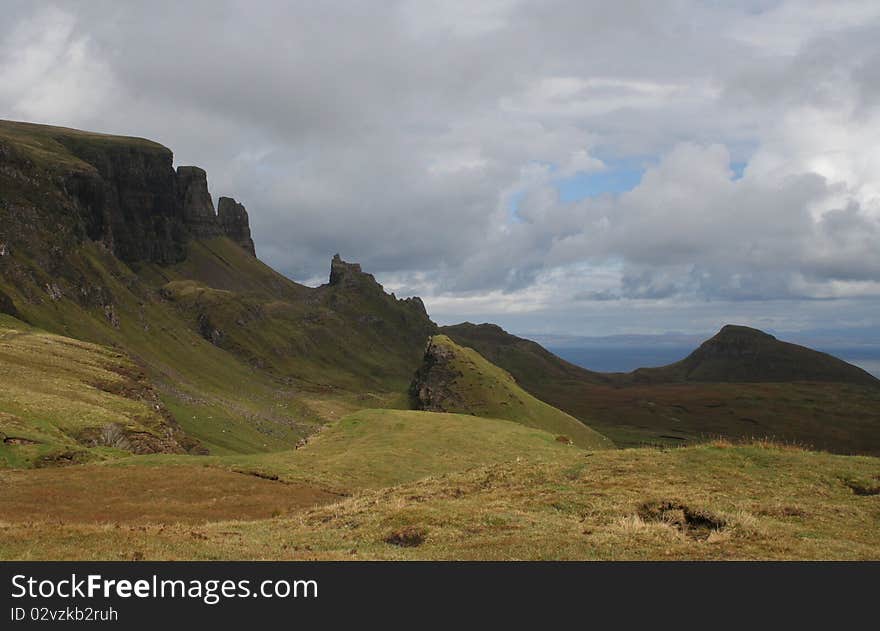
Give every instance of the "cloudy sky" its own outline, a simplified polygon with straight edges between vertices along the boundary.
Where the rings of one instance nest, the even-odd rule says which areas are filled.
[[[360,262],[397,295],[422,295],[435,321],[495,321],[516,332],[589,335],[710,331],[729,321],[778,330],[880,327],[880,2],[869,1],[675,0],[664,2],[441,0],[346,2],[43,2],[0,0],[0,117],[148,137],[174,149],[176,163],[206,167],[213,195],[233,195],[248,207],[259,256],[290,277],[315,285],[325,281],[332,253]]]

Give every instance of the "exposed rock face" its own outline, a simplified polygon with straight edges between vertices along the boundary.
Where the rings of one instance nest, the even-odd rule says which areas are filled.
[[[376,281],[373,275],[362,271],[360,264],[354,263],[349,263],[341,259],[338,253],[333,256],[331,263],[331,268],[329,282],[330,286],[364,286],[373,285],[381,289],[381,285]]]
[[[196,238],[208,238],[222,235],[223,231],[214,209],[213,201],[208,190],[206,173],[203,169],[193,166],[181,166],[177,168],[176,179],[176,185],[178,202],[184,222],[191,235]]]
[[[18,312],[11,298],[0,289],[0,313],[10,315],[14,317],[19,317]]]
[[[414,409],[437,412],[446,412],[452,410],[458,410],[463,404],[461,397],[452,386],[460,374],[450,366],[456,355],[451,347],[436,343],[432,337],[426,347],[422,364],[416,373],[410,385],[409,391],[411,404]]]
[[[185,258],[187,235],[178,207],[171,151],[159,145],[141,145],[134,147],[71,142],[62,139],[72,153],[94,167],[94,171],[73,170],[66,178],[65,188],[80,209],[86,234],[93,240],[103,242],[123,261],[150,261],[162,263],[176,262]]]
[[[320,298],[323,303],[338,314],[348,319],[360,334],[375,340],[376,347],[390,353],[399,351],[412,360],[408,374],[417,367],[425,340],[436,332],[436,326],[430,319],[421,300],[417,297],[402,299],[386,292],[371,274],[363,272],[359,264],[346,262],[337,254],[332,257],[329,283],[318,288]]]
[[[170,264],[186,259],[189,240],[228,235],[248,251],[254,253],[246,210],[232,199],[225,201],[221,216],[215,212],[204,169],[193,166],[173,168],[173,152],[160,144],[137,138],[106,136],[38,125],[0,121],[11,135],[0,140],[0,220],[8,225],[0,231],[0,261],[19,247],[46,269],[52,267],[51,253],[64,251],[88,239],[101,244],[126,263],[147,262]],[[49,154],[36,152],[40,142],[53,143]]]
[[[337,252],[332,259],[328,288],[337,289],[336,296],[344,302],[344,296],[353,296],[358,295],[391,306],[396,315],[395,322],[387,322],[386,324],[408,330],[417,330],[419,337],[417,344],[433,333],[436,327],[428,316],[423,301],[418,297],[399,299],[392,293],[388,295],[372,274],[363,272],[360,264],[345,262]],[[378,324],[384,323],[380,318]]]
[[[224,234],[243,248],[252,255],[256,257],[255,248],[249,226],[249,218],[245,207],[234,199],[229,197],[220,197],[218,204],[218,219]]]

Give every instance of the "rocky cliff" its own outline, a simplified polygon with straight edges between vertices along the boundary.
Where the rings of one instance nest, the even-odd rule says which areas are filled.
[[[363,272],[360,264],[345,262],[338,253],[332,257],[329,283],[331,286],[350,287],[361,287],[382,290],[381,285],[377,282],[372,274]]]
[[[148,262],[166,265],[185,260],[189,240],[227,236],[253,254],[248,217],[244,207],[230,200],[234,207],[225,206],[221,217],[215,212],[204,169],[192,166],[173,167],[173,153],[164,146],[144,139],[102,135],[62,128],[0,120],[0,219],[14,216],[0,236],[5,248],[23,248],[42,258],[54,248],[65,248],[89,240],[102,244],[126,263]]]
[[[166,263],[181,260],[185,255],[186,232],[179,216],[175,198],[175,183],[171,151],[159,145],[125,145],[121,143],[90,143],[72,136],[59,136],[58,140],[91,169],[74,169],[65,177],[65,185],[74,206],[79,208],[89,239],[104,242],[121,259],[127,261],[145,260]]]
[[[191,236],[197,238],[209,238],[219,236],[223,234],[207,184],[207,173],[202,169],[195,166],[179,166],[176,172],[176,183],[177,201],[180,214]]]
[[[234,199],[229,197],[220,197],[218,204],[218,219],[222,230],[225,235],[252,255],[256,256],[254,243],[250,232],[248,215],[245,207]]]

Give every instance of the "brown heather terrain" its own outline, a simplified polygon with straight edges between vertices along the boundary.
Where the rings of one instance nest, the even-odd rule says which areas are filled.
[[[14,559],[619,559],[880,559],[880,462],[875,458],[838,456],[761,443],[742,445],[718,442],[702,446],[661,450],[649,448],[589,452],[573,447],[563,448],[551,458],[524,455],[502,462],[431,475],[410,482],[354,492],[349,498],[297,511],[282,482],[264,482],[277,488],[278,497],[271,502],[278,516],[262,519],[258,511],[197,523],[191,512],[156,523],[165,510],[162,496],[140,500],[145,517],[133,520],[126,502],[96,520],[92,508],[77,516],[9,518],[0,523],[0,558]],[[181,484],[210,480],[209,473],[190,478],[196,468],[169,469]],[[207,487],[201,505],[238,498]],[[130,478],[113,467],[105,473],[125,486]],[[29,501],[42,501],[47,497],[36,491]],[[75,490],[76,476],[64,493]]]
[[[5,490],[0,499],[0,515],[14,523],[69,523],[142,524],[152,523],[179,524],[204,523],[225,520],[250,520],[263,519],[340,500],[339,494],[301,483],[279,484],[250,472],[239,472],[199,465],[172,464],[165,467],[121,467],[112,471],[92,465],[34,470],[0,470],[0,478]]]

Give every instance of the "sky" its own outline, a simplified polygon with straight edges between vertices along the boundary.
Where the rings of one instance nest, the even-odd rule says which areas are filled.
[[[397,0],[378,2],[149,2],[0,0],[0,117],[146,137],[172,148],[176,163],[205,167],[213,196],[230,195],[247,205],[259,257],[289,277],[314,286],[326,281],[332,253],[360,263],[397,296],[420,295],[437,323],[495,321],[513,332],[591,336],[676,331],[701,334],[731,322],[779,331],[880,329],[880,3],[869,1],[700,0],[630,1]]]

